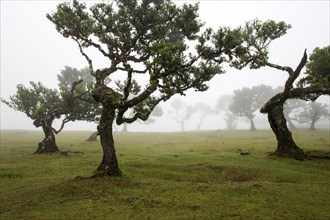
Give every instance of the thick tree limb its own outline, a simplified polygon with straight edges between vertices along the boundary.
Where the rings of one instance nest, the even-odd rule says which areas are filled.
[[[289,72],[290,75],[285,84],[284,91],[286,93],[288,93],[291,89],[293,86],[294,81],[296,80],[299,75],[300,75],[301,71],[307,62],[307,57],[306,48],[303,55],[303,56],[299,64],[295,70],[291,73]]]
[[[284,71],[289,73],[290,75],[294,72],[292,68],[290,67],[282,66],[275,64],[267,62],[266,61],[266,66],[270,66],[269,67]]]
[[[276,106],[280,103],[284,102],[289,99],[293,99],[298,98],[305,100],[313,100],[317,98],[318,96],[323,95],[330,95],[330,88],[319,87],[313,86],[309,86],[311,87],[299,88],[295,88],[290,91],[287,93],[283,92],[276,95],[269,100],[261,109],[261,113],[267,113]]]

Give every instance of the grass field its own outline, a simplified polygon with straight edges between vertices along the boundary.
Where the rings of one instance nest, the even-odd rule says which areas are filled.
[[[38,142],[42,139],[42,133],[27,131],[1,131],[1,157],[0,178],[1,184],[0,219],[202,219],[240,219],[244,220],[265,219],[293,219],[330,220],[330,160],[318,159],[299,161],[269,157],[269,153],[275,150],[276,143],[272,131],[259,131],[255,132],[241,131],[230,132],[218,131],[175,133],[115,133],[115,141],[120,166],[125,175],[124,177],[95,179],[85,178],[76,178],[77,176],[88,177],[95,170],[101,159],[102,154],[99,142],[85,142],[92,132],[64,132],[56,137],[58,145],[62,151],[83,151],[85,155],[71,154],[67,157],[60,154],[46,155],[32,155]],[[330,151],[329,130],[312,132],[306,131],[295,131],[294,137],[298,145],[306,151],[321,153]],[[251,155],[241,156],[238,150],[249,150]]]

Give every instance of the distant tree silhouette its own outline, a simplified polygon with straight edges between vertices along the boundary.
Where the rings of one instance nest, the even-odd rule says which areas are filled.
[[[310,130],[316,130],[315,126],[316,122],[322,119],[323,118],[327,119],[329,116],[328,105],[323,103],[315,102],[309,102],[300,112],[295,115],[295,120],[299,122],[300,123],[310,123]]]
[[[170,114],[173,120],[174,120],[181,125],[181,130],[182,132],[185,131],[185,122],[190,119],[195,110],[193,106],[185,103],[180,99],[174,99],[170,104],[174,111],[170,111]]]
[[[250,124],[250,131],[254,131],[257,130],[255,126],[254,120],[255,114],[254,114],[257,110],[261,108],[264,103],[273,95],[273,91],[271,86],[261,85],[257,86],[255,86],[251,88],[249,88],[245,87],[239,90],[235,90],[234,92],[233,101],[231,105],[230,104],[229,109],[235,116],[245,117],[249,120]]]
[[[220,112],[222,111],[225,113],[224,118],[226,125],[226,129],[229,130],[236,130],[236,128],[238,121],[238,116],[234,114],[229,110],[229,106],[232,105],[233,101],[233,95],[231,94],[227,94],[220,96],[217,101],[216,108],[215,106],[216,111]]]

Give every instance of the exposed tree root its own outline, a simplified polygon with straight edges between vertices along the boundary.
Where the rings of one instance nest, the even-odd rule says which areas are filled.
[[[119,170],[115,170],[111,171],[110,169],[105,169],[107,170],[96,170],[92,176],[90,177],[93,178],[97,178],[110,177],[114,177],[123,176],[123,173],[118,169]]]
[[[330,160],[330,152],[318,151],[308,151],[306,152],[307,158],[308,159],[321,159]]]
[[[61,155],[68,156],[69,156],[69,153],[76,154],[81,154],[85,157],[86,156],[83,152],[79,151],[60,151]]]
[[[303,161],[301,160],[308,159],[307,155],[301,150],[302,151],[292,152],[282,152],[276,151],[270,154],[270,156],[275,156],[285,158],[293,159]]]

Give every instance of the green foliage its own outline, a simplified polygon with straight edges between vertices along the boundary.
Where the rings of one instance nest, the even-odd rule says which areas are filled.
[[[68,122],[78,120],[97,121],[100,114],[100,109],[99,104],[94,101],[89,93],[89,90],[93,84],[93,79],[90,75],[88,69],[83,69],[80,71],[74,68],[69,67],[65,67],[58,76],[59,86],[59,90],[46,88],[42,83],[30,82],[30,89],[21,84],[17,85],[16,95],[10,96],[10,101],[8,101],[1,99],[2,102],[17,111],[21,111],[34,121],[40,121],[33,124],[40,126],[39,122],[43,120],[50,120],[52,123],[54,119],[63,117],[63,125]]]
[[[97,142],[84,142],[91,132],[69,132],[65,131],[58,135],[58,143],[64,151],[83,151],[87,157],[69,152],[69,156],[63,156],[59,153],[52,155],[31,155],[35,142],[43,135],[39,132],[9,131],[1,131],[0,180],[1,187],[0,200],[0,219],[329,219],[329,189],[329,160],[315,160],[295,161],[267,156],[276,144],[275,139],[270,131],[258,131],[254,133],[242,131],[231,132],[151,133],[114,133],[119,146],[117,151],[120,159],[125,166],[123,170],[127,175],[120,178],[116,177],[97,179],[74,178],[78,175],[87,177],[95,168],[101,155]],[[329,136],[327,130],[313,132],[303,131],[295,131],[296,140],[306,151],[310,151],[329,154]],[[251,154],[247,156],[240,156],[238,149],[250,150]]]
[[[30,81],[31,88],[28,88],[21,84],[17,85],[17,90],[16,94],[10,97],[10,101],[8,101],[1,99],[2,102],[6,104],[10,107],[17,111],[20,111],[26,114],[30,119],[35,120],[41,118],[52,113],[62,105],[60,95],[57,90],[51,89],[46,88],[43,84],[39,82],[37,83]]]
[[[268,56],[269,44],[274,40],[286,34],[288,30],[292,27],[283,21],[277,22],[270,20],[263,22],[256,19],[246,23],[244,27],[242,27],[243,47],[237,55],[238,59],[234,60],[232,63],[233,66],[240,69],[248,65],[252,69],[257,69],[261,67],[266,65],[268,61]]]
[[[320,86],[330,88],[330,46],[327,46],[323,48],[315,48],[312,53],[309,57],[309,61],[306,65],[306,69],[305,76],[298,82],[298,86],[302,87],[303,86]]]
[[[198,91],[205,91],[208,87],[206,83],[216,74],[223,72],[219,65],[211,60],[205,60],[200,49],[189,48],[189,43],[198,44],[199,32],[203,24],[198,18],[198,4],[184,4],[180,7],[168,0],[138,1],[117,0],[111,3],[97,3],[92,5],[88,11],[85,4],[75,1],[71,4],[65,3],[59,4],[55,13],[46,15],[55,25],[58,31],[65,37],[69,37],[76,41],[82,54],[88,62],[92,74],[96,79],[94,94],[95,101],[110,100],[96,96],[107,95],[102,88],[107,87],[105,80],[111,78],[113,72],[122,71],[127,75],[122,81],[116,81],[117,91],[121,96],[113,96],[108,98],[117,98],[110,103],[117,103],[111,107],[119,110],[116,121],[120,124],[134,121],[138,119],[145,120],[159,102],[168,100],[172,96],[176,94],[184,94],[186,90],[191,89]],[[108,68],[93,70],[93,61],[83,50],[88,47],[94,47],[111,62]],[[149,78],[146,86],[139,85],[135,78],[137,74],[145,74]],[[134,115],[127,118],[124,113],[134,108]]]
[[[209,28],[200,38],[200,43],[199,49],[204,57],[220,63],[225,61],[230,63],[230,65],[236,68],[241,69],[247,66],[252,69],[257,69],[263,66],[266,66],[268,61],[268,56],[269,44],[274,40],[286,34],[288,30],[291,26],[282,21],[276,22],[272,20],[262,21],[256,19],[245,23],[245,26],[240,26],[234,29],[227,27],[220,27],[215,33]]]
[[[79,120],[92,121],[98,121],[101,114],[101,109],[99,103],[95,102],[92,97],[90,93],[94,85],[95,81],[93,77],[92,77],[88,68],[84,68],[80,70],[70,67],[66,66],[57,77],[59,82],[59,89],[62,99],[63,104],[63,109],[65,112],[65,119],[71,121]]]

